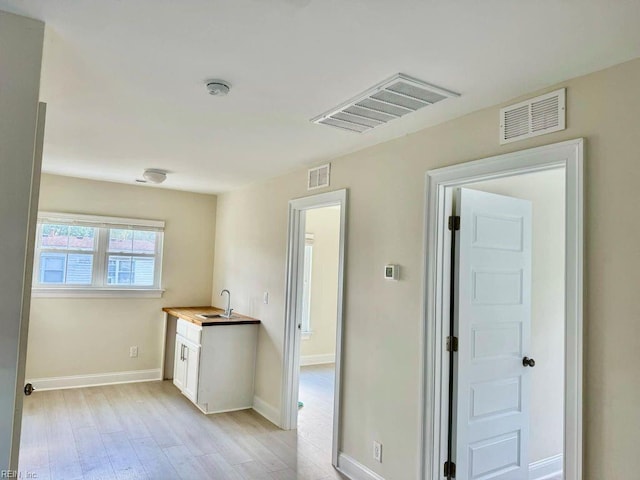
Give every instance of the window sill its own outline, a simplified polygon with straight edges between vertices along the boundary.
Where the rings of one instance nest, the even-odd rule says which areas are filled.
[[[106,288],[50,288],[34,287],[32,290],[32,298],[161,298],[165,290],[161,289],[128,289]]]
[[[309,340],[311,337],[313,333],[313,331],[303,331],[301,334],[302,341],[303,340]]]

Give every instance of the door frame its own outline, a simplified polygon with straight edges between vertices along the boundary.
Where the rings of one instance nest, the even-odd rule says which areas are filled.
[[[302,276],[305,239],[304,222],[301,214],[308,210],[331,206],[340,206],[340,228],[337,307],[336,342],[332,452],[332,465],[337,467],[339,448],[339,431],[340,423],[343,332],[343,301],[346,237],[347,189],[343,189],[291,200],[289,202],[286,281],[285,296],[285,337],[283,355],[283,379],[281,401],[281,428],[288,430],[297,428],[298,400],[300,360],[300,335],[296,319],[302,307]]]
[[[564,472],[566,480],[578,480],[582,478],[583,453],[582,427],[583,333],[583,211],[584,194],[583,169],[584,139],[573,140],[501,155],[428,171],[425,178],[424,287],[422,351],[421,398],[422,412],[420,478],[426,480],[440,480],[443,476],[443,465],[446,460],[446,447],[448,406],[447,401],[448,363],[446,359],[446,338],[449,334],[449,294],[451,234],[446,226],[451,210],[453,189],[475,182],[561,168],[565,168],[565,255],[565,351]]]

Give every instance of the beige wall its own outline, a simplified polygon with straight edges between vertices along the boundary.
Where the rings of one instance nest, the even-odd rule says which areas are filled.
[[[172,306],[208,304],[211,296],[213,261],[212,239],[215,235],[216,196],[173,191],[164,189],[86,180],[50,175],[43,175],[39,209],[44,211],[63,212],[164,220],[165,224],[162,286],[167,290],[160,299],[126,298],[81,299],[77,298],[33,298],[32,303],[27,359],[27,378],[37,378],[143,370],[160,368],[162,340],[162,307]],[[140,355],[136,358],[129,358],[129,346],[138,345]]]
[[[585,478],[591,480],[628,478],[629,472],[640,471],[640,457],[635,455],[640,423],[640,384],[636,380],[636,360],[640,345],[640,303],[636,300],[640,276],[640,230],[637,207],[640,202],[640,144],[637,140],[640,111],[640,59],[567,82],[568,130],[503,146],[498,145],[498,106],[482,110],[447,123],[337,159],[332,164],[332,189],[349,188],[348,233],[345,296],[345,345],[342,450],[389,480],[416,479],[419,461],[420,377],[422,306],[422,232],[424,221],[424,173],[430,169],[579,137],[586,137],[585,398]],[[237,309],[262,318],[258,355],[256,394],[277,408],[280,404],[284,311],[284,285],[288,199],[306,196],[305,171],[300,171],[218,197],[215,288],[229,287],[236,291]],[[383,281],[379,269],[390,260],[402,266],[402,280],[392,283]],[[371,459],[371,440],[378,439],[384,444],[384,461],[381,465]],[[268,306],[261,303],[262,292],[269,289],[272,301]]]
[[[535,462],[563,453],[564,331],[564,255],[565,176],[563,169],[499,179],[468,185],[469,188],[532,201],[532,301],[531,346],[527,355],[536,359],[536,366],[531,372],[532,386],[530,402],[530,462]]]
[[[306,211],[306,233],[314,234],[313,245],[312,270],[310,304],[310,327],[313,333],[301,342],[301,356],[320,355],[335,355],[336,337],[338,278],[340,233],[340,207],[324,207]]]
[[[32,212],[32,185],[38,177],[40,158],[34,166],[34,152],[38,105],[44,26],[42,22],[6,13],[0,11],[0,226],[0,369],[0,471],[17,467],[22,397],[21,390],[24,378],[24,343],[26,336],[28,312],[29,273],[25,272],[25,264],[30,255],[27,247],[29,234],[29,219]]]

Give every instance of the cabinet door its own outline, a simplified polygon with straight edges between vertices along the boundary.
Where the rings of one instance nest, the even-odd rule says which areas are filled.
[[[186,375],[187,363],[185,360],[185,352],[187,349],[180,336],[176,336],[175,348],[174,367],[174,374],[173,381],[174,385],[184,392]]]
[[[193,401],[197,403],[198,380],[199,368],[199,359],[200,347],[185,343],[184,354],[186,358],[185,365],[186,365],[185,374],[184,385],[182,389],[184,395]]]

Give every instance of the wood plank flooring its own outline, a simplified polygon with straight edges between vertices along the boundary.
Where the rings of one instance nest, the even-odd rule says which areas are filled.
[[[332,443],[334,387],[334,364],[326,364],[322,365],[301,367],[300,378],[299,399],[305,404],[298,412],[298,436],[312,444],[322,451],[328,453],[330,462]]]
[[[300,411],[298,431],[282,431],[251,410],[205,416],[174,387],[170,381],[141,383],[39,392],[25,398],[19,469],[23,477],[41,480],[89,480],[133,479],[170,480],[178,479],[253,480],[329,480],[344,479],[331,467],[331,434],[333,386],[333,365],[326,367],[305,367],[301,373],[301,398],[306,404]]]

